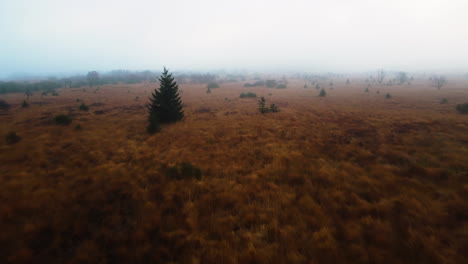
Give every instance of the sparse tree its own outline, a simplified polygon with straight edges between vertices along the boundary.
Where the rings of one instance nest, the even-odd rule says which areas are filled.
[[[407,72],[398,72],[397,75],[397,79],[400,85],[408,81],[408,77],[406,73]]]
[[[444,76],[434,76],[432,79],[432,81],[434,85],[435,86],[439,89],[440,89],[446,84],[446,80]]]
[[[87,79],[89,86],[99,85],[99,81],[100,79],[99,75],[97,71],[89,71],[87,75]]]
[[[159,123],[170,123],[178,121],[183,119],[184,113],[181,99],[179,93],[179,89],[177,84],[173,77],[165,67],[163,72],[159,79],[160,84],[160,88],[154,90],[151,97],[149,98],[150,102],[147,106],[149,114],[149,119],[148,132],[152,133],[157,132],[159,127]]]
[[[32,93],[28,88],[25,92],[25,94],[27,97],[27,99],[25,100],[29,101],[29,97],[33,94]]]
[[[377,72],[377,81],[380,85],[382,83],[384,79],[386,74],[384,70],[383,69],[379,69]]]

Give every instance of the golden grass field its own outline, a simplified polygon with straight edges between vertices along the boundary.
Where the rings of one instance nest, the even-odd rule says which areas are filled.
[[[4,94],[0,98],[13,105],[10,111],[0,113],[0,135],[16,130],[22,141],[8,145],[3,135],[0,142],[0,263],[367,263],[468,263],[468,116],[455,112],[455,104],[468,102],[468,80],[452,80],[439,91],[423,80],[400,86],[371,86],[367,95],[363,80],[354,79],[349,86],[342,80],[334,80],[334,90],[325,85],[328,96],[321,98],[315,88],[304,89],[304,80],[290,80],[286,90],[258,87],[246,88],[240,83],[227,83],[207,94],[205,84],[180,84],[185,109],[185,121],[163,126],[161,132],[153,135],[146,134],[147,116],[144,106],[156,84],[118,85],[96,88],[58,89],[59,96],[35,94],[29,98],[30,108],[21,108],[24,94]],[[173,180],[165,175],[166,168],[186,161],[201,169],[202,179]],[[239,99],[240,92],[252,92],[279,106],[281,112],[261,115],[257,110],[257,99]],[[69,126],[54,125],[52,118],[60,113],[72,115],[73,121]],[[77,98],[91,107],[87,112],[79,111]],[[443,97],[449,101],[445,105],[438,102]],[[386,93],[391,93],[392,99],[384,99]],[[83,130],[74,129],[79,123]]]

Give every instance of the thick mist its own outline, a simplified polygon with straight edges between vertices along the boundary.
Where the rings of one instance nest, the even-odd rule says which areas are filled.
[[[0,4],[0,77],[6,77],[14,73],[51,74],[84,72],[93,69],[102,71],[114,69],[160,69],[165,65],[176,70],[255,70],[347,71],[351,72],[370,71],[379,68],[402,70],[462,71],[468,69],[468,17],[466,13],[468,2],[464,0],[433,0],[391,1],[383,0],[271,1],[220,1],[214,0],[188,1],[115,1],[2,0]]]

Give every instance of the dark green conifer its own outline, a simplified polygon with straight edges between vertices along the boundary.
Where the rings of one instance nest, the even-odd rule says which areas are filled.
[[[159,131],[159,123],[170,123],[178,121],[183,119],[184,113],[182,104],[177,83],[175,82],[174,78],[165,67],[163,72],[159,79],[160,83],[160,89],[155,89],[150,98],[150,102],[147,106],[149,114],[148,120],[149,122],[148,128],[148,132],[153,133]]]

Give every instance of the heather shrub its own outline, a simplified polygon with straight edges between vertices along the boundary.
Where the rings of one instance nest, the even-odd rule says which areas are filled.
[[[258,96],[254,93],[250,92],[246,93],[242,93],[240,94],[240,98],[255,98]]]
[[[79,107],[79,110],[84,111],[88,111],[89,110],[89,106],[85,105],[87,104],[82,103]]]
[[[7,110],[11,107],[10,106],[6,101],[2,100],[0,100],[0,110]]]
[[[468,114],[468,103],[463,103],[465,104],[459,104],[456,106],[456,110],[460,113],[464,114]]]
[[[70,116],[64,114],[60,114],[60,115],[55,116],[54,120],[57,125],[69,125],[72,121],[71,117],[68,117]]]
[[[21,139],[21,137],[16,134],[17,133],[12,131],[10,132],[6,135],[6,140],[7,144],[14,144],[20,141]]]
[[[207,84],[207,88],[210,89],[218,88],[221,86],[217,83],[215,82],[211,82]]]

